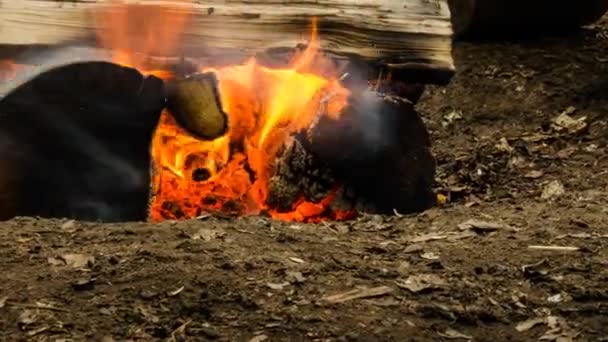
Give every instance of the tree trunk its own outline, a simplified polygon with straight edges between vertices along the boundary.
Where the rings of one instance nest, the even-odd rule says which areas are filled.
[[[126,15],[127,27],[116,27],[119,16],[109,16],[97,25],[91,18],[92,13],[102,10],[109,1],[85,2],[61,2],[46,0],[3,0],[0,15],[0,45],[54,45],[76,40],[97,44],[85,38],[95,36],[96,30],[117,30],[119,38],[113,42],[135,49],[147,42],[147,33],[161,40],[152,47],[145,47],[146,53],[201,58],[211,65],[223,62],[235,63],[254,54],[259,56],[280,54],[308,42],[312,17],[318,19],[320,45],[323,51],[339,59],[360,61],[374,69],[387,68],[410,83],[447,83],[455,70],[451,54],[452,36],[450,13],[446,0],[414,0],[394,1],[372,0],[305,0],[296,2],[267,0],[237,1],[211,0],[192,5],[176,1],[146,1],[144,5],[131,5]],[[172,30],[182,38],[180,44],[174,44],[175,51],[165,51]],[[154,4],[168,6],[161,13],[152,9]],[[191,12],[187,23],[181,26],[185,11]]]

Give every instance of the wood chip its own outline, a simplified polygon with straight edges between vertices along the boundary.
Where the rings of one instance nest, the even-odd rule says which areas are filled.
[[[7,296],[0,298],[0,309],[5,307],[6,303],[6,301],[7,301],[9,297]]]
[[[439,260],[440,258],[440,256],[432,252],[428,252],[420,255],[421,258],[428,260]]]
[[[293,262],[301,264],[304,263],[304,260],[303,260],[299,258],[293,257],[289,257],[289,260],[293,261]]]
[[[181,293],[184,289],[186,287],[182,286],[181,287],[173,291],[167,292],[167,296],[172,297],[176,296]]]
[[[471,229],[481,231],[486,231],[507,230],[514,230],[514,228],[506,224],[495,222],[491,222],[474,219],[470,219],[458,225],[459,230],[467,230]]]
[[[333,295],[327,296],[322,299],[332,304],[336,304],[358,299],[365,298],[369,298],[381,296],[391,293],[394,289],[388,286],[380,286],[372,288],[366,288],[354,289],[350,291]]]
[[[422,274],[418,275],[411,276],[404,280],[403,279],[395,281],[398,287],[406,289],[414,293],[417,293],[428,289],[432,289],[439,288],[446,285],[447,283],[444,279],[434,274]]]
[[[533,179],[537,179],[542,177],[544,174],[545,173],[539,170],[532,170],[523,175],[526,178]]]
[[[271,289],[276,290],[283,290],[285,287],[290,285],[290,283],[289,282],[286,282],[282,283],[269,283],[265,284]]]
[[[579,251],[580,249],[579,247],[567,246],[559,246],[551,245],[545,246],[535,245],[531,245],[533,246],[528,246],[528,249],[534,250],[549,251],[559,251],[568,252]]]

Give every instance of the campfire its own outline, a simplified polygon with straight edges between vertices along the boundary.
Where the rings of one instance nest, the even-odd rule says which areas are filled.
[[[98,36],[101,47],[111,52],[113,63],[136,70],[149,78],[162,80],[167,103],[162,106],[148,146],[149,160],[147,169],[149,185],[144,213],[148,220],[157,221],[194,218],[208,213],[227,215],[265,215],[281,220],[304,222],[351,219],[361,212],[387,213],[423,210],[434,204],[433,183],[434,164],[427,132],[411,101],[400,95],[398,82],[391,83],[390,75],[381,75],[371,82],[324,54],[318,43],[319,35],[316,19],[311,21],[307,45],[293,51],[286,62],[264,63],[255,56],[238,63],[217,65],[193,61],[153,62],[153,55],[170,56],[176,54],[179,35],[188,22],[188,11],[181,11],[179,15],[165,15],[166,8],[154,6],[133,7],[119,5],[97,13]],[[187,72],[178,67],[189,65]]]

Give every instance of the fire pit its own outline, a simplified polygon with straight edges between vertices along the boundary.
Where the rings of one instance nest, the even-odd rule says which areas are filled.
[[[0,205],[3,219],[18,215],[35,215],[109,221],[149,219],[153,221],[194,218],[209,212],[227,215],[267,215],[275,219],[310,222],[328,219],[340,220],[352,218],[361,212],[383,213],[420,211],[433,205],[434,162],[426,128],[414,108],[424,79],[437,81],[442,72],[419,63],[363,62],[366,58],[352,53],[338,58],[322,45],[314,19],[309,40],[304,48],[252,57],[233,63],[210,63],[208,59],[150,59],[156,40],[138,41],[140,54],[125,48],[124,34],[133,29],[134,7],[117,6],[97,17],[102,21],[112,20],[112,29],[98,31],[99,43],[112,54],[109,61],[70,63],[44,72],[10,91],[0,102],[0,127],[6,140],[0,150],[9,167],[0,181],[7,194]],[[173,31],[179,33],[186,20],[177,19],[158,6],[153,16],[145,6],[148,19],[158,18],[154,24],[162,28],[163,20],[171,20]],[[162,42],[176,42],[178,37],[162,36]],[[166,56],[176,46],[160,46]],[[377,77],[369,79],[371,69]]]

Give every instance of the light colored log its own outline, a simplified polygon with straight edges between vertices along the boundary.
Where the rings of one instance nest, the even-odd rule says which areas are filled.
[[[147,0],[143,6],[162,5],[172,6],[169,16],[180,17],[186,11],[192,11],[187,27],[183,28],[179,52],[190,57],[205,57],[238,56],[243,58],[256,54],[287,50],[307,43],[310,35],[310,23],[313,16],[318,19],[320,46],[324,51],[338,58],[359,58],[368,63],[392,67],[405,73],[422,70],[431,83],[434,76],[448,80],[454,70],[452,55],[452,28],[447,0],[301,0],[297,1],[263,0],[234,1],[228,0],[206,0],[199,3]],[[109,2],[95,1],[61,2],[46,0],[3,0],[0,4],[0,45],[14,44],[25,45],[41,44],[53,45],[94,35],[97,27],[91,15]],[[113,23],[105,22],[100,25],[112,28]],[[166,25],[158,30],[169,30],[174,29]],[[163,22],[170,22],[171,18],[165,15]],[[137,41],[136,37],[129,37],[131,41]]]

